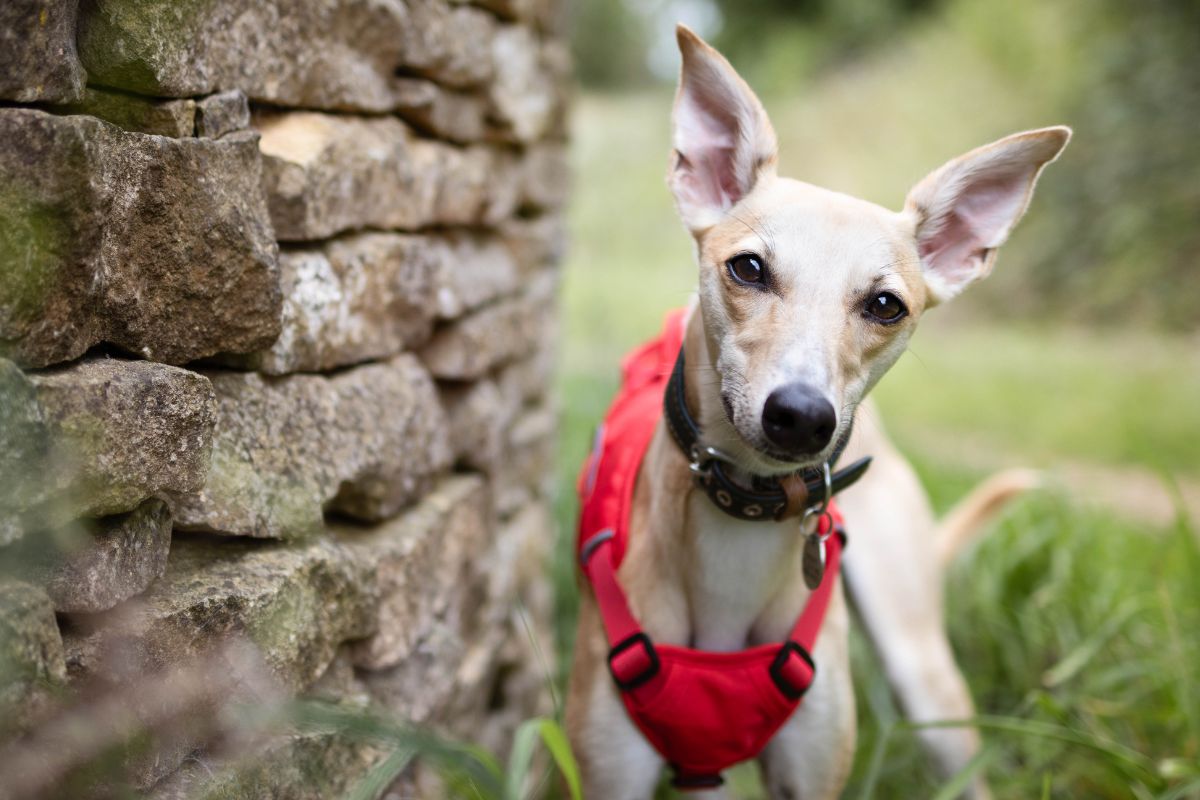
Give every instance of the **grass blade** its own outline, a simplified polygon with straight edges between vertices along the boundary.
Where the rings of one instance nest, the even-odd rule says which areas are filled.
[[[412,760],[413,755],[411,751],[403,750],[395,750],[389,756],[373,767],[358,783],[348,795],[347,800],[373,800],[394,781],[409,764]]]
[[[565,735],[561,728],[554,720],[546,718],[533,718],[522,723],[515,734],[509,762],[504,795],[505,800],[520,800],[520,791],[528,776],[536,743],[540,740],[550,754],[556,766],[566,781],[572,800],[581,800],[582,795],[578,768]]]

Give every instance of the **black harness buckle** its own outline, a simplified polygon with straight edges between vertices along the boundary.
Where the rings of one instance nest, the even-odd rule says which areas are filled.
[[[638,631],[612,647],[607,658],[610,673],[618,688],[624,691],[630,691],[644,684],[657,675],[661,667],[661,662],[649,637],[642,631]],[[616,659],[626,652],[638,646],[642,647],[647,665],[635,673],[622,678],[618,673],[619,669],[615,663]]]
[[[812,657],[805,648],[789,639],[780,649],[769,669],[769,674],[775,684],[782,694],[791,701],[799,700],[807,691],[815,678],[816,665]],[[811,670],[812,678],[804,685],[798,685],[788,677],[786,670],[789,662],[793,655],[803,660]]]

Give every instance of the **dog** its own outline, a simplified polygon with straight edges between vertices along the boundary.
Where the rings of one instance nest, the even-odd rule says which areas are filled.
[[[848,537],[843,579],[906,715],[917,721],[970,718],[974,707],[945,636],[941,593],[942,565],[1005,500],[1032,485],[1034,475],[1006,472],[981,485],[939,527],[911,467],[891,444],[866,394],[903,353],[922,313],[990,273],[997,250],[1026,210],[1041,169],[1059,156],[1072,132],[1060,126],[1013,134],[950,161],[914,186],[900,212],[777,175],[777,140],[760,100],[721,55],[683,25],[676,30],[683,63],[673,110],[673,153],[667,180],[682,221],[694,239],[700,286],[681,335],[687,407],[697,423],[701,443],[742,486],[818,468],[844,449],[843,462],[869,455],[875,460],[865,477],[838,497]],[[786,640],[811,593],[801,574],[812,522],[734,519],[697,487],[695,454],[684,453],[661,418],[651,436],[632,488],[627,545],[616,575],[632,612],[651,641],[723,653]],[[837,581],[811,654],[818,667],[801,703],[757,754],[767,792],[772,798],[814,800],[839,796],[853,762],[856,712],[849,668],[847,599]],[[654,795],[665,760],[630,717],[606,665],[610,647],[596,597],[584,583],[566,710],[567,727],[588,800],[633,800]],[[941,770],[950,775],[965,767],[979,747],[977,732],[945,727],[920,734]],[[967,793],[984,798],[987,788],[978,778]],[[702,796],[724,797],[723,789],[711,786]]]

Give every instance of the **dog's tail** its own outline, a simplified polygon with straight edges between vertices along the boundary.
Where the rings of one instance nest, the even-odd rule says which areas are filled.
[[[1040,487],[1043,483],[1041,473],[1031,469],[1014,468],[995,473],[976,486],[945,515],[939,523],[935,534],[940,562],[946,568],[956,555],[982,531],[986,523],[994,519],[1009,502],[1024,492]]]

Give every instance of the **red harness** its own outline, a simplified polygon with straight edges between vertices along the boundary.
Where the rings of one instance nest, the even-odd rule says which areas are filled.
[[[631,611],[616,574],[626,550],[631,502],[639,468],[661,414],[664,390],[682,342],[684,314],[678,310],[668,316],[662,335],[629,354],[622,364],[622,385],[597,435],[596,447],[584,466],[579,482],[581,509],[578,542],[579,560],[596,596],[610,648],[609,667],[631,719],[674,770],[677,788],[705,788],[721,784],[720,771],[757,755],[798,706],[815,675],[815,665],[810,655],[828,606],[839,567],[842,542],[838,535],[828,538],[828,568],[818,588],[812,592],[787,641],[734,652],[707,652],[675,645],[652,643]],[[841,515],[832,505],[817,530],[822,534],[841,529]]]

